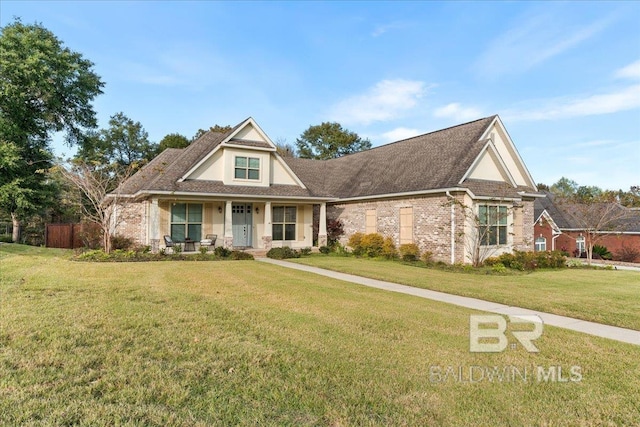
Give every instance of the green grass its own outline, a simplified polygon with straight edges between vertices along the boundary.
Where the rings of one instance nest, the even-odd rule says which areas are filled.
[[[575,269],[541,270],[526,274],[502,275],[481,275],[443,271],[435,269],[421,268],[397,262],[379,259],[366,259],[320,255],[290,260],[291,261],[341,272],[464,296],[477,298],[500,303],[622,327],[640,330],[640,272],[615,270]]]
[[[405,295],[394,294],[253,261],[133,263],[114,264],[69,262],[67,252],[0,244],[0,414],[7,425],[406,425],[633,425],[640,417],[640,347],[549,327],[537,342],[540,354],[517,349],[494,354],[469,353],[468,327],[470,310]],[[571,366],[581,366],[583,378],[580,382],[538,382],[532,372],[526,381],[457,381],[452,377],[439,381],[429,370],[450,367],[488,366],[525,368],[561,366],[565,379]]]

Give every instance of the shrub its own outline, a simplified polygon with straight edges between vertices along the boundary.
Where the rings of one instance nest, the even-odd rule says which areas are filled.
[[[361,240],[361,244],[363,253],[369,257],[374,258],[379,256],[382,254],[384,242],[384,237],[377,233],[371,233],[363,236]]]
[[[433,264],[433,253],[430,251],[426,251],[422,254],[421,259],[425,264],[429,265]]]
[[[219,257],[222,258],[228,258],[231,252],[230,250],[221,246],[214,248],[214,254]]]
[[[343,245],[338,242],[336,242],[335,246],[334,244],[334,249],[337,255],[346,257],[350,256],[350,254],[347,248]]]
[[[1,235],[0,236],[0,242],[7,243],[11,243],[13,242],[12,237],[12,235],[8,234],[3,234]]]
[[[505,264],[500,261],[499,257],[489,257],[483,261],[483,265],[488,266],[495,266],[493,265],[500,263],[504,268]]]
[[[593,256],[598,255],[601,259],[608,260],[612,259],[612,255],[609,251],[605,246],[598,245],[594,245],[592,251]]]
[[[344,235],[343,223],[339,220],[330,220],[327,224],[327,236],[328,244],[331,248],[336,244],[341,236]]]
[[[322,246],[319,248],[319,252],[323,254],[329,254],[331,250],[328,246]]]
[[[347,243],[347,247],[348,245],[352,250],[353,254],[357,256],[361,256],[364,252],[364,250],[362,247],[362,240],[365,235],[363,234],[365,233],[357,232],[350,236],[350,237]]]
[[[127,250],[133,247],[134,243],[133,239],[120,235],[112,235],[111,238],[111,246],[112,250]]]
[[[410,262],[419,260],[420,255],[420,251],[418,246],[414,242],[409,244],[402,244],[399,249],[400,255],[403,261],[410,261]]]
[[[504,253],[497,257],[488,258],[483,264],[490,266],[499,263],[508,268],[524,271],[525,270],[534,270],[540,268],[562,268],[566,266],[566,258],[561,251],[553,251],[531,252],[515,251],[512,253]]]
[[[635,262],[640,259],[640,250],[637,248],[629,246],[625,246],[623,245],[620,250],[616,255],[617,260],[624,262]]]
[[[230,252],[230,258],[233,260],[253,260],[254,258],[252,254],[243,251],[239,251],[235,250]]]
[[[206,246],[200,246],[199,250],[200,254],[206,255],[205,254],[207,253],[208,249]]]
[[[299,251],[301,256],[307,256],[311,254],[312,253],[312,249],[309,247],[304,247],[306,248],[301,248]]]
[[[394,242],[392,238],[387,236],[384,240],[382,248],[382,256],[387,259],[394,259],[398,257],[398,253]]]
[[[289,247],[282,247],[278,248],[273,248],[268,251],[266,255],[270,258],[275,259],[279,259],[298,258],[300,257],[300,253],[296,251]]]
[[[496,262],[496,263],[492,265],[492,271],[496,273],[505,273],[507,272],[507,268],[501,263],[500,262]]]

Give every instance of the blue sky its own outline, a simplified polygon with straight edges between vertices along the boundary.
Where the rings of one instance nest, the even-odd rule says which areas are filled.
[[[245,2],[1,1],[0,22],[3,26],[18,16],[26,23],[41,22],[71,48],[95,63],[95,70],[107,84],[95,103],[101,127],[106,127],[110,116],[121,111],[134,120],[141,122],[155,143],[172,131],[191,137],[199,128],[238,123],[251,115],[274,141],[293,143],[308,126],[334,120],[378,145],[499,113],[536,182],[551,184],[564,175],[582,184],[614,189],[640,185],[640,2]],[[53,144],[58,154],[74,152],[56,138]]]

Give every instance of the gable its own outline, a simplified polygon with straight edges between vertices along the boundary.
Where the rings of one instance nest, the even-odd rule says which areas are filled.
[[[256,129],[253,123],[249,122],[243,127],[238,130],[231,138],[231,140],[241,140],[268,143],[268,138]]]
[[[253,120],[249,118],[237,126],[217,145],[183,175],[179,182],[190,181],[219,181],[226,185],[254,187],[268,187],[273,184],[278,185],[292,185],[306,188],[300,180],[276,152],[275,145]],[[237,160],[243,163],[251,162],[253,172],[257,172],[257,178],[238,178]]]
[[[514,178],[510,174],[506,167],[504,162],[501,158],[493,144],[489,142],[479,155],[476,161],[471,167],[467,177],[467,179],[473,179],[506,182],[512,185],[516,186]]]
[[[537,187],[523,161],[516,149],[499,117],[496,117],[491,125],[487,129],[481,138],[490,140],[501,162],[504,166],[506,173],[512,177],[514,186],[524,186],[536,189]],[[467,178],[472,171],[468,171],[464,178]]]

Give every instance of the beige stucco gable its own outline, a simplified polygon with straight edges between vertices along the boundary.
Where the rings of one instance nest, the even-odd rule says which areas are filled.
[[[493,144],[489,143],[482,151],[474,164],[470,169],[467,178],[485,180],[505,182],[514,185],[515,183],[514,179],[510,174]]]
[[[514,186],[524,186],[531,187],[535,189],[536,185],[500,119],[497,116],[481,137],[481,140],[488,140],[487,144],[475,160],[460,182],[461,183],[471,178],[506,182]]]
[[[285,185],[294,185],[305,188],[303,183],[293,172],[276,152],[275,145],[253,120],[249,118],[239,126],[207,155],[184,175],[182,180],[200,180],[221,181],[226,185],[261,187],[267,187],[274,184]],[[239,157],[241,163],[251,163],[252,176],[238,177],[235,171]]]

